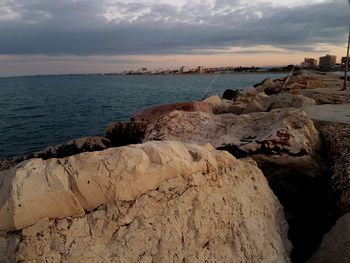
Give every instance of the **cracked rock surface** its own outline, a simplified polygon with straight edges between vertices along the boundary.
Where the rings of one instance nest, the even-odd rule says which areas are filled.
[[[45,160],[32,159],[2,173],[0,177],[0,262],[209,262],[289,262],[289,254],[291,246],[287,238],[287,226],[281,205],[268,186],[267,181],[252,159],[238,160],[224,151],[218,151],[209,145],[204,147],[176,142],[150,142],[145,144],[116,148],[111,148],[100,152],[84,153],[66,158]]]

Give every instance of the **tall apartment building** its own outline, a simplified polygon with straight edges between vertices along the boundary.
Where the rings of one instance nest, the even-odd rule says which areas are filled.
[[[304,62],[307,68],[314,69],[317,67],[317,60],[313,58],[304,58]]]
[[[336,63],[336,56],[327,54],[326,56],[320,57],[319,62],[320,69],[323,71],[330,71],[334,69],[335,69]]]

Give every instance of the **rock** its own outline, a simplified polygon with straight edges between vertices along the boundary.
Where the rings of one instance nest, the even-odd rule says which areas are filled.
[[[269,110],[269,107],[271,103],[271,98],[267,95],[265,93],[261,92],[262,93],[258,93],[252,101],[248,104],[243,112],[243,113],[260,112],[265,112]]]
[[[222,98],[228,100],[234,101],[237,97],[240,91],[238,90],[226,89],[223,94]]]
[[[260,93],[245,107],[244,113],[259,112],[264,112],[269,111],[273,109],[284,108],[299,108],[316,105],[316,103],[313,99],[306,97],[302,95],[296,95],[288,93],[282,93],[269,96],[264,93]]]
[[[267,78],[265,79],[261,82],[254,85],[253,87],[256,88],[260,86],[269,86],[273,85],[274,81],[270,78]]]
[[[252,157],[258,164],[267,178],[270,186],[278,197],[285,209],[290,226],[289,236],[294,246],[292,255],[294,261],[301,262],[307,259],[318,245],[327,225],[327,209],[325,205],[327,196],[325,170],[324,164],[320,156],[322,145],[318,132],[315,128],[313,123],[300,109],[279,109],[268,112],[237,115],[232,114],[212,115],[199,112],[184,112],[176,111],[162,117],[148,126],[144,140],[175,140],[200,144],[210,143],[218,149],[226,150],[237,157]]]
[[[17,164],[15,161],[11,160],[0,160],[0,171],[9,169]]]
[[[156,119],[162,115],[163,115],[175,110],[188,111],[198,111],[202,112],[213,113],[212,110],[211,104],[204,102],[199,102],[193,101],[195,102],[182,102],[170,104],[161,105],[159,106],[148,108],[140,112],[134,114],[132,118],[132,121],[145,121],[147,122]]]
[[[268,86],[263,86],[263,90],[262,90],[265,94],[270,95],[277,94],[281,92],[284,86],[284,82],[279,81],[275,81],[277,82],[272,85]]]
[[[334,93],[323,93],[316,90],[314,91],[302,93],[305,94],[303,95],[309,97],[315,100],[317,105],[330,104],[350,104],[350,93],[342,93],[338,94]]]
[[[0,236],[0,261],[44,262],[48,260],[54,262],[137,262],[289,262],[290,244],[286,236],[287,225],[284,218],[283,209],[270,189],[262,173],[252,161],[240,161],[223,151],[216,151],[209,145],[205,147],[175,142],[152,142],[141,145],[113,148],[98,152],[84,153],[66,158],[45,160],[33,159],[23,163],[17,167],[3,172],[0,195],[0,227],[4,232]]]
[[[240,102],[234,101],[235,102],[224,99],[220,99],[218,96],[214,95],[216,96],[211,96],[204,100],[204,102],[210,103],[212,105],[213,113],[216,114],[232,113],[237,114],[241,114],[245,108],[246,104]]]
[[[322,263],[337,262],[346,263],[350,262],[349,254],[350,248],[350,212],[339,219],[336,224],[329,233],[325,235],[321,244],[309,262],[310,263]]]
[[[147,126],[147,122],[143,121],[133,121],[129,122],[115,122],[108,125],[106,129],[106,133],[105,137],[110,140],[111,144],[113,147],[129,145],[130,144],[136,144],[141,142],[144,136],[145,131]]]
[[[236,148],[239,153],[238,157],[246,156],[248,155],[259,160],[264,159],[276,164],[287,165],[290,160],[293,164],[294,169],[300,166],[300,172],[304,173],[308,173],[310,177],[318,176],[319,172],[318,163],[318,152],[321,146],[319,135],[311,120],[306,117],[304,112],[296,109],[282,109],[264,113],[255,113],[240,115],[228,114],[216,115],[212,115],[200,112],[186,112],[176,111],[164,116],[149,124],[145,136],[144,141],[158,140],[175,140],[200,144],[210,143],[217,148],[228,146]]]
[[[50,146],[41,151],[28,154],[24,156],[13,159],[17,163],[28,159],[37,158],[47,159],[54,158],[61,158],[66,157],[84,152],[88,152],[99,151],[106,149],[110,146],[110,142],[108,139],[101,137],[86,137],[82,138],[74,139],[64,144],[54,146]]]
[[[326,146],[326,150],[328,162],[328,167],[330,167],[330,180],[329,184],[331,189],[331,198],[334,202],[333,206],[336,208],[332,210],[333,218],[338,218],[346,213],[350,212],[350,124],[345,124],[330,122],[317,121],[317,127]]]

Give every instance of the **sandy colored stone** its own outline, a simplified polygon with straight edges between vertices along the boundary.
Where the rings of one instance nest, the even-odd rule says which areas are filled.
[[[14,173],[20,178],[25,169],[28,176],[20,182],[12,178],[12,186],[20,196],[8,196],[8,200],[17,205],[19,201],[32,200],[36,208],[50,203],[52,196],[47,192],[43,193],[40,186],[36,188],[36,192],[45,196],[47,200],[33,200],[31,194],[26,189],[26,185],[40,182],[35,173],[41,174],[43,184],[48,183],[54,176],[62,182],[69,176],[70,187],[56,184],[58,189],[65,189],[55,203],[58,214],[54,217],[45,209],[46,214],[38,215],[36,210],[30,211],[33,220],[28,220],[29,211],[22,213],[15,210],[10,212],[20,232],[0,234],[0,261],[13,262],[21,261],[28,262],[186,262],[289,262],[290,243],[287,238],[287,225],[284,218],[283,209],[269,187],[264,176],[252,160],[239,161],[224,151],[216,151],[209,145],[205,147],[175,142],[152,142],[144,144],[105,150],[101,152],[86,153],[62,159],[44,161],[32,160],[22,164],[22,171]],[[79,213],[62,213],[62,206],[71,207],[90,209],[74,211]],[[1,224],[4,229],[4,216],[5,211],[1,210]],[[46,185],[46,189],[54,190],[50,185]],[[5,185],[0,183],[3,194]],[[22,210],[28,204],[23,203]]]

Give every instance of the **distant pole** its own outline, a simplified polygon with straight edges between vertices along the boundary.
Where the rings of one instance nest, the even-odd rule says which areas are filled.
[[[343,89],[341,90],[346,90],[347,88],[347,75],[349,68],[349,57],[350,41],[350,24],[349,26],[349,31],[348,42],[347,51],[346,62],[344,76],[344,80]]]

